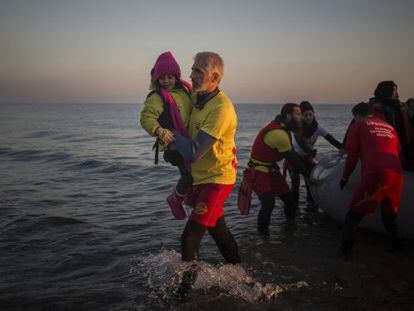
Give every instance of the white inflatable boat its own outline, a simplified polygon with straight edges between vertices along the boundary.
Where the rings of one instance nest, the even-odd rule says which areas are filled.
[[[343,223],[351,200],[354,192],[360,180],[360,162],[356,167],[343,191],[339,189],[339,181],[342,175],[345,159],[336,154],[330,154],[321,157],[310,175],[317,182],[309,186],[316,204],[337,222]],[[397,220],[403,237],[414,240],[414,172],[404,172],[404,185],[399,212]],[[384,233],[386,232],[382,224],[380,214],[380,210],[378,207],[374,216],[366,216],[359,226],[377,232]]]

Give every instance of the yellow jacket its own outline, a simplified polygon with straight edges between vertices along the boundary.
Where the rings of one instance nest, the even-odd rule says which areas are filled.
[[[154,132],[156,128],[160,126],[158,120],[160,116],[164,110],[164,104],[161,97],[158,93],[155,92],[147,98],[144,104],[144,108],[141,112],[140,121],[141,126],[152,136],[156,136]],[[174,100],[177,106],[184,124],[188,128],[189,119],[192,109],[193,104],[192,103],[190,97],[185,90],[181,89],[174,89],[169,92]]]

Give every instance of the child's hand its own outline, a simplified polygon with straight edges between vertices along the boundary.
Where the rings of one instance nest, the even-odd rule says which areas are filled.
[[[155,132],[155,133],[162,142],[167,145],[171,143],[174,139],[174,137],[173,133],[169,130],[164,128],[158,127]]]

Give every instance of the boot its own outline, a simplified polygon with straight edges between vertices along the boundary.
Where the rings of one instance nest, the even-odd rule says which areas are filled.
[[[174,217],[180,220],[182,220],[186,218],[186,213],[183,207],[182,203],[185,197],[185,194],[181,194],[177,192],[176,187],[174,187],[173,193],[169,195],[166,200],[169,206]]]
[[[198,275],[198,271],[196,266],[194,266],[183,272],[182,278],[180,283],[178,287],[174,293],[174,295],[180,302],[184,302],[185,301],[189,291],[190,291],[196,280]]]

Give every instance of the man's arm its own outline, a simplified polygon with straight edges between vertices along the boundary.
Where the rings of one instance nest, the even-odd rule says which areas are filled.
[[[347,157],[343,173],[342,178],[343,179],[348,180],[354,169],[358,161],[358,153],[348,151]]]
[[[340,189],[343,190],[343,189],[347,183],[350,175],[351,175],[358,161],[358,153],[348,151],[345,165],[342,177],[340,181]]]
[[[337,140],[330,134],[327,134],[327,135],[323,137],[332,145],[338,149],[341,149],[343,147],[342,143],[341,143]]]
[[[349,131],[351,127],[355,122],[355,119],[353,118],[348,126],[348,128],[347,129],[344,137],[342,143],[343,148],[345,148],[348,138]]]
[[[284,158],[292,165],[294,169],[304,176],[304,177],[309,178],[310,172],[303,162],[299,155],[293,150],[292,150],[285,152],[281,153],[282,157]]]
[[[306,154],[306,155],[314,157],[316,156],[316,150],[312,150],[307,143],[302,135],[298,135],[294,134],[296,142],[297,142],[299,146]]]
[[[216,139],[203,131],[200,130],[194,140],[192,140],[181,135],[175,130],[172,130],[174,134],[175,139],[170,145],[178,151],[182,156],[186,162],[194,162],[199,159],[208,152],[213,145],[216,141]]]
[[[347,153],[347,158],[345,164],[344,170],[340,181],[340,185],[341,191],[347,183],[349,178],[356,166],[360,152],[359,138],[359,126],[358,128],[359,123],[354,122],[347,130],[347,137],[346,144],[345,148]]]

